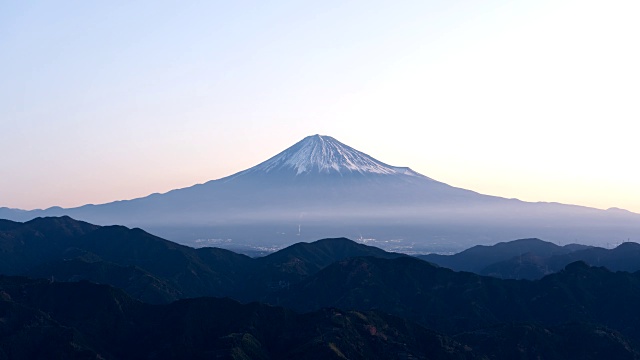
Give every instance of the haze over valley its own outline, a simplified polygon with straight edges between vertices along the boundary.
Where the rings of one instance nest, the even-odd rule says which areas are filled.
[[[314,135],[305,138],[284,151],[253,167],[235,174],[190,187],[131,200],[65,209],[57,207],[44,210],[25,211],[0,208],[0,217],[18,221],[25,221],[40,216],[67,216],[101,225],[119,224],[142,228],[160,236],[192,246],[213,246],[248,251],[271,251],[301,241],[313,241],[321,238],[346,236],[390,250],[417,253],[460,251],[476,244],[489,244],[521,238],[535,237],[558,243],[577,243],[602,246],[635,239],[640,233],[640,215],[617,209],[604,210],[554,203],[532,203],[486,195],[450,186],[404,167],[396,167],[381,162],[328,136]]]

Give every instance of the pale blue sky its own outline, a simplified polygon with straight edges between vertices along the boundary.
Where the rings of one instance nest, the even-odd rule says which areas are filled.
[[[137,197],[216,179],[257,164],[310,134],[328,134],[391,165],[405,166],[449,184],[485,193],[534,201],[554,201],[606,208],[616,206],[640,212],[639,124],[640,120],[640,46],[639,1],[371,1],[199,1],[42,1],[0,1],[0,206],[32,209],[56,205],[73,206]]]

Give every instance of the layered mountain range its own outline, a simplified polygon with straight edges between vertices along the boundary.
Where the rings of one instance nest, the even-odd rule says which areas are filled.
[[[456,272],[404,254],[391,253],[345,239],[325,239],[310,243],[299,243],[264,257],[252,258],[221,249],[185,247],[138,230],[119,226],[99,226],[67,218],[38,218],[25,223],[0,221],[0,319],[0,359],[37,359],[60,358],[106,359],[138,358],[159,359],[184,358],[254,359],[576,359],[640,359],[640,310],[640,272],[616,272],[577,261],[538,281],[500,279],[466,272]],[[568,246],[559,248],[536,239],[524,240],[468,250],[467,260],[478,254],[497,261],[520,251],[551,255],[558,252],[576,255],[592,248]],[[611,252],[611,259],[622,255]],[[633,268],[640,269],[637,259]]]
[[[611,249],[574,244],[561,246],[538,239],[521,239],[513,241],[487,246],[478,245],[453,255],[430,254],[426,255],[417,255],[417,257],[435,264],[458,271],[470,271],[478,274],[502,278],[517,279],[539,279],[545,276],[559,271],[569,264],[576,261],[583,261],[594,266],[603,266],[612,271],[640,271],[640,244],[633,242],[625,242]]]
[[[601,245],[636,239],[640,233],[640,215],[620,210],[603,210],[553,203],[532,203],[486,195],[450,186],[404,167],[389,166],[328,136],[313,135],[260,164],[230,176],[185,188],[136,199],[67,209],[57,208],[28,211],[0,207],[0,217],[22,222],[40,216],[69,216],[101,225],[118,224],[142,228],[160,236],[186,244],[197,246],[211,245],[236,249],[270,250],[301,241],[311,241],[319,238],[344,236],[369,242],[383,248],[409,252],[457,251],[476,244],[489,244],[519,238],[535,237],[555,242],[572,242]]]

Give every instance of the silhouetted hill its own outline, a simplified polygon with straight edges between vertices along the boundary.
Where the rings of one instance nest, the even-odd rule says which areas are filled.
[[[640,358],[638,352],[633,349],[633,345],[619,333],[610,329],[598,325],[583,323],[572,323],[556,326],[547,327],[531,323],[525,324],[506,324],[457,335],[453,338],[466,344],[479,353],[491,354],[490,359],[615,359],[619,360]]]
[[[147,233],[140,229],[130,229],[120,226],[110,226],[100,227],[66,217],[56,218],[38,218],[6,231],[0,231],[0,273],[12,275],[29,275],[66,280],[84,279],[111,284],[134,292],[130,293],[148,301],[155,299],[169,301],[181,298],[207,295],[216,296],[228,295],[234,291],[238,274],[250,271],[251,258],[221,249],[194,249],[165,240]],[[123,284],[127,278],[130,284]]]
[[[607,249],[595,247],[590,247],[563,254],[557,254],[550,256],[542,256],[528,253],[495,263],[488,266],[477,272],[480,274],[504,278],[527,279],[539,279],[546,275],[556,272],[564,268],[568,264],[577,261],[583,261],[588,264],[595,266],[603,266],[613,271],[628,271],[632,272],[640,270],[640,244],[630,242],[626,242],[613,249]]]
[[[61,252],[72,246],[74,240],[100,227],[66,217],[58,218],[37,218],[24,223],[5,223],[5,230],[0,231],[0,274],[18,274],[25,271],[32,266],[58,258]]]
[[[407,255],[387,252],[379,248],[356,243],[346,238],[332,238],[319,240],[311,243],[298,243],[264,257],[256,259],[259,264],[269,265],[289,263],[293,258],[311,267],[304,273],[312,274],[336,261],[351,257],[366,256],[370,256],[384,258],[394,258]]]
[[[237,284],[236,278],[238,274],[248,270],[251,258],[221,249],[215,250],[206,249],[197,250],[165,240],[147,233],[140,229],[130,229],[120,226],[101,227],[81,240],[82,242],[78,247],[91,253],[95,254],[105,261],[125,266],[136,266],[169,283],[182,295],[178,298],[202,296],[223,296],[232,292]],[[226,259],[220,262],[221,257]]]
[[[157,277],[146,271],[136,266],[125,266],[103,261],[87,261],[81,258],[76,258],[67,260],[56,261],[37,266],[24,273],[32,277],[45,278],[54,281],[66,281],[73,282],[85,280],[101,284],[108,284],[121,289],[131,296],[139,300],[150,303],[168,303],[184,296],[170,282]]]
[[[520,353],[520,358],[597,359],[607,354],[623,359],[637,359],[640,339],[640,273],[612,272],[603,267],[591,267],[584,262],[573,262],[560,271],[537,281],[500,279],[467,272],[458,272],[401,254],[389,253],[342,238],[297,244],[258,260],[217,248],[192,249],[158,238],[141,230],[115,226],[100,227],[66,218],[48,218],[26,223],[6,223],[7,230],[0,231],[0,263],[5,268],[46,278],[39,280],[0,276],[0,358],[51,358],[52,353],[61,358],[238,358],[267,359],[376,358],[511,359]],[[581,253],[633,260],[637,245],[628,243],[615,251],[592,248],[549,257],[553,259]],[[258,300],[282,308],[257,303],[241,304],[229,299],[193,298],[162,305],[148,305],[130,297],[156,303],[203,295],[232,296],[246,302]],[[554,247],[534,239],[515,244],[531,243],[554,252]],[[14,255],[29,262],[12,268]],[[79,281],[84,279],[114,285],[121,289]],[[509,250],[510,243],[496,247]]]
[[[568,263],[580,260],[595,266],[603,266],[613,271],[636,271],[640,270],[640,244],[633,242],[625,242],[612,249],[596,248],[585,249],[574,253],[570,253],[559,256],[552,257],[548,260],[549,266],[555,269],[563,266]]]
[[[504,285],[505,281],[464,272],[455,272],[449,269],[436,267],[424,261],[408,257],[389,260],[370,257],[359,257],[337,262],[295,285],[287,294],[283,293],[277,295],[271,302],[301,311],[306,311],[323,307],[336,307],[346,309],[378,309],[392,313],[401,317],[410,318],[430,328],[452,334],[466,330],[492,325],[501,322],[493,306],[501,306],[489,300],[489,294],[502,293],[505,298],[517,299],[524,285],[519,282],[511,282],[508,286]]]
[[[441,255],[437,254],[419,255],[417,257],[435,264],[458,271],[468,271],[478,273],[482,272],[486,267],[496,263],[509,260],[527,254],[534,256],[547,258],[556,255],[565,254],[584,249],[589,247],[584,245],[571,244],[562,246],[538,239],[521,239],[508,242],[501,242],[492,246],[478,245],[453,255]]]
[[[11,277],[0,277],[0,308],[3,320],[0,324],[0,359],[42,359],[65,358],[106,359],[174,359],[178,358],[201,359],[207,358],[226,359],[387,359],[427,358],[434,359],[479,359],[469,348],[445,336],[440,335],[404,320],[374,312],[360,312],[325,309],[301,315],[285,309],[254,303],[243,305],[228,299],[203,298],[183,300],[168,305],[154,306],[135,301],[122,292],[105,285],[97,285],[85,282],[73,283],[50,283],[45,281]]]
[[[505,279],[538,279],[558,271],[556,268],[550,268],[547,262],[549,258],[538,256],[531,253],[526,253],[504,261],[502,261],[492,264],[477,272],[478,274]]]
[[[63,281],[89,280],[98,283],[112,284],[138,299],[154,303],[161,303],[183,298],[203,296],[231,296],[249,301],[261,298],[265,294],[315,273],[333,262],[354,256],[376,256],[391,258],[405,255],[386,252],[377,248],[356,243],[347,239],[327,239],[309,243],[298,243],[263,258],[253,259],[224,249],[212,248],[194,249],[165,240],[138,229],[131,229],[121,226],[109,226],[101,227],[64,217],[60,218],[38,218],[26,223],[10,223],[9,230],[0,231],[0,273],[12,275],[28,275]]]
[[[377,309],[405,318],[410,318],[427,327],[450,335],[510,322],[532,322],[551,327],[569,322],[584,322],[598,324],[617,330],[637,343],[640,339],[640,311],[637,306],[640,296],[640,275],[622,272],[613,273],[604,268],[591,267],[581,262],[570,264],[562,271],[534,282],[523,280],[504,280],[436,267],[417,259],[409,258],[388,259],[370,258],[352,258],[331,265],[297,284],[290,290],[279,294],[271,302],[302,311],[325,307],[362,310]]]
[[[0,219],[0,231],[4,231],[11,230],[17,227],[22,225],[21,223],[3,219]]]
[[[243,305],[229,299],[201,298],[181,300],[167,305],[149,305],[133,300],[123,292],[106,285],[98,285],[86,282],[64,283],[0,276],[0,359],[45,359],[58,358],[113,359],[131,358],[140,359],[210,358],[223,359],[535,359],[640,359],[634,345],[623,334],[631,329],[618,332],[604,326],[583,322],[573,322],[548,325],[533,323],[509,322],[463,332],[451,337],[433,332],[411,322],[379,311],[342,310],[329,308],[298,314],[284,308],[255,303]],[[582,278],[589,268],[579,265],[569,270]],[[388,261],[407,263],[405,258]],[[633,318],[626,323],[638,327]]]
[[[263,299],[271,293],[290,286],[315,273],[335,262],[353,257],[366,256],[371,256],[389,259],[408,256],[404,254],[386,252],[378,248],[357,243],[345,238],[322,239],[311,243],[298,243],[276,252],[260,258],[255,258],[255,269],[246,281],[246,291],[243,298],[247,300]]]

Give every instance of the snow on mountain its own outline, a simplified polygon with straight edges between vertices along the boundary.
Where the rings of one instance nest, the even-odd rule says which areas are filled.
[[[381,162],[340,142],[332,137],[320,135],[313,135],[305,138],[282,152],[250,169],[244,171],[237,175],[259,172],[268,173],[285,170],[294,172],[298,175],[314,173],[329,174],[335,173],[340,174],[375,174],[390,175],[399,174],[413,176],[423,176],[406,167],[394,167]]]
[[[30,211],[0,208],[0,217],[16,221],[26,221],[38,216],[67,216],[101,225],[120,224],[132,227],[141,227],[158,235],[187,243],[207,239],[220,246],[219,240],[233,242],[230,246],[246,246],[257,248],[342,236],[378,239],[380,245],[414,249],[420,247],[451,250],[473,244],[487,244],[520,238],[535,237],[556,241],[595,244],[632,239],[640,233],[640,215],[613,209],[607,211],[554,203],[532,203],[479,194],[475,192],[450,186],[417,173],[408,168],[389,166],[328,136],[315,135],[307,137],[284,151],[253,167],[227,177],[180,189],[136,199],[67,209],[58,208]]]

